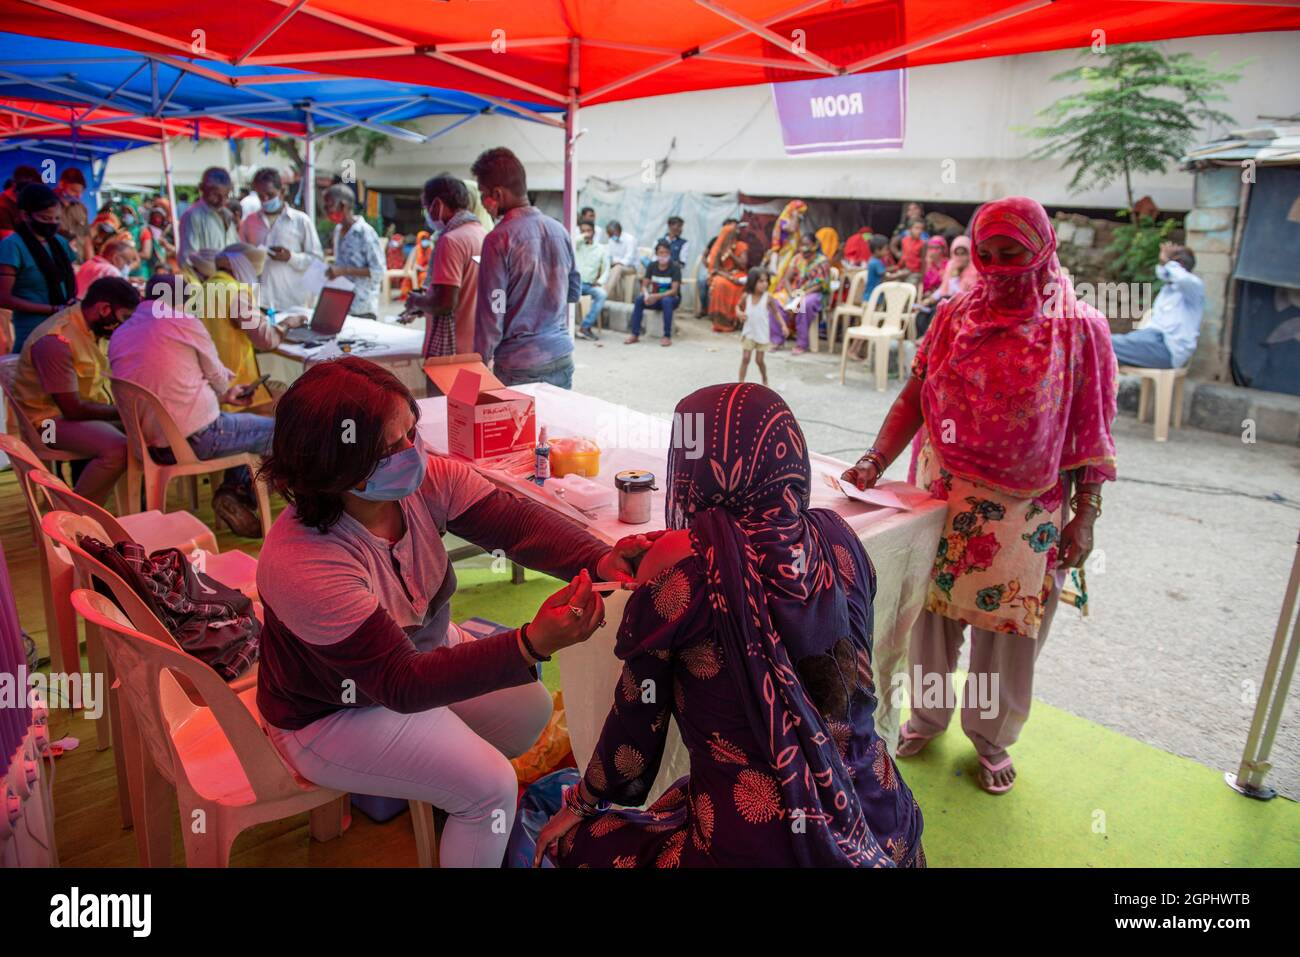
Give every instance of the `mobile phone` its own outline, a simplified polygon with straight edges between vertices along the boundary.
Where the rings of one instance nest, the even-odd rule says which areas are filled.
[[[240,398],[250,397],[263,385],[270,379],[270,374],[265,374],[253,383],[248,384],[241,388],[237,395]]]

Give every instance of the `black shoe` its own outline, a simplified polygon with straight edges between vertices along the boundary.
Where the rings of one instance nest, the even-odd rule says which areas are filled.
[[[584,327],[583,327],[578,330],[577,335],[581,338],[591,341],[599,341],[599,335],[594,332],[594,330]]]
[[[248,538],[261,537],[263,532],[259,515],[256,509],[250,506],[236,488],[222,486],[213,493],[213,508],[215,516],[222,521],[237,535]]]

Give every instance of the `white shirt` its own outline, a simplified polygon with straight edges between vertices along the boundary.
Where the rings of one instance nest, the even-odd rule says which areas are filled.
[[[261,247],[282,246],[290,252],[290,259],[284,263],[268,257],[261,276],[261,304],[279,311],[307,305],[307,293],[302,287],[303,275],[313,262],[323,260],[322,247],[314,225],[305,213],[286,204],[278,215],[273,217],[260,210],[243,220],[240,230],[241,239],[246,243]]]
[[[141,302],[128,320],[114,331],[109,341],[108,355],[112,375],[138,384],[152,391],[171,413],[183,435],[189,437],[215,421],[220,413],[218,396],[229,388],[235,376],[220,361],[214,344],[202,320],[158,303],[159,316],[154,314],[155,302],[146,300]],[[160,424],[146,417],[144,421],[145,439],[151,447],[166,448],[169,444]]]
[[[238,233],[234,226],[225,219],[221,213],[200,200],[190,206],[181,217],[178,223],[179,237],[178,260],[182,266],[186,266],[186,258],[189,253],[204,249],[221,250],[238,241]]]
[[[755,297],[747,292],[742,299],[745,309],[746,320],[742,332],[742,337],[752,340],[758,344],[770,344],[769,296],[766,292],[760,297]]]
[[[1172,260],[1156,268],[1157,277],[1164,283],[1152,307],[1152,314],[1146,327],[1161,332],[1170,354],[1173,369],[1180,368],[1188,362],[1195,351],[1205,304],[1204,286],[1200,278],[1187,270],[1179,263]]]
[[[614,265],[634,266],[639,262],[635,237],[627,231],[622,231],[617,238],[611,237],[607,240],[606,247],[608,251],[610,263]]]
[[[261,209],[261,202],[259,197],[256,192],[250,192],[240,200],[242,215],[245,219]]]

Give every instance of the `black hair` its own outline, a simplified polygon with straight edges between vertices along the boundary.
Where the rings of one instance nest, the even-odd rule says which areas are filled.
[[[1177,262],[1190,272],[1195,270],[1196,260],[1194,254],[1190,249],[1184,246],[1181,246],[1171,254],[1170,258]]]
[[[581,216],[590,213],[595,214],[595,209],[589,206],[585,206],[580,209],[579,214]]]
[[[201,175],[200,184],[200,189],[206,184],[210,184],[216,186],[234,186],[229,171],[221,167],[213,166],[205,169]]]
[[[802,237],[804,241],[809,241],[818,249],[820,249],[820,243],[815,233],[811,232],[805,232]]]
[[[668,217],[666,221],[669,226],[676,224],[680,224],[684,225],[684,221],[682,217],[675,215],[671,215],[673,216]]]
[[[114,310],[121,309],[135,310],[140,301],[140,296],[134,285],[124,278],[112,276],[96,279],[89,287],[81,303],[83,309],[103,303],[109,304]]]
[[[423,202],[426,207],[436,198],[450,209],[457,211],[468,209],[470,202],[469,190],[464,182],[449,173],[443,172],[425,181],[422,194]]]
[[[60,184],[65,182],[76,184],[85,187],[86,183],[85,177],[81,170],[75,167],[68,167],[64,169],[59,178]]]
[[[579,230],[585,227],[592,229],[594,238],[595,232],[595,223],[588,221],[580,221],[577,225]]]
[[[29,184],[23,187],[18,195],[18,206],[20,210],[29,214],[39,212],[59,205],[60,201],[53,189],[46,185],[38,182]]]
[[[606,230],[614,229],[621,233],[622,229],[621,223],[616,220],[611,220],[606,223]]]
[[[755,292],[758,281],[767,275],[766,270],[762,267],[752,267],[748,271],[744,288],[744,292],[751,295]]]
[[[525,196],[527,192],[526,174],[524,166],[512,151],[504,147],[497,147],[485,151],[478,156],[470,169],[481,190],[485,191],[495,188],[501,188],[516,196]]]
[[[277,405],[271,450],[258,475],[294,506],[298,521],[323,533],[328,531],[344,514],[344,494],[368,479],[386,454],[385,426],[400,405],[405,404],[418,420],[419,412],[411,391],[385,367],[356,356],[345,356],[313,365],[287,389]]]
[[[253,177],[252,182],[254,186],[265,183],[277,190],[282,189],[283,185],[281,175],[277,169],[270,167],[263,167],[256,171]]]
[[[874,252],[880,251],[888,246],[888,239],[882,234],[873,233],[868,240],[869,248]]]
[[[661,240],[656,243],[655,250],[657,254],[659,249],[666,249],[671,255],[671,244],[665,241]]]
[[[22,165],[15,167],[12,173],[12,182],[15,186],[20,188],[28,184],[41,182],[41,177],[36,168],[28,165]]]

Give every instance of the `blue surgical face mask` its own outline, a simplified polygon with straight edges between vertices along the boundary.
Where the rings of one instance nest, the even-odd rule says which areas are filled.
[[[428,209],[424,208],[422,211],[426,226],[432,231],[439,231],[443,225],[433,218]]]
[[[279,196],[262,203],[261,207],[263,211],[272,214],[279,212],[283,204],[283,200]]]
[[[353,495],[367,501],[396,501],[413,494],[423,482],[427,467],[427,451],[417,433],[412,447],[382,459],[367,481],[363,491],[352,490]]]

